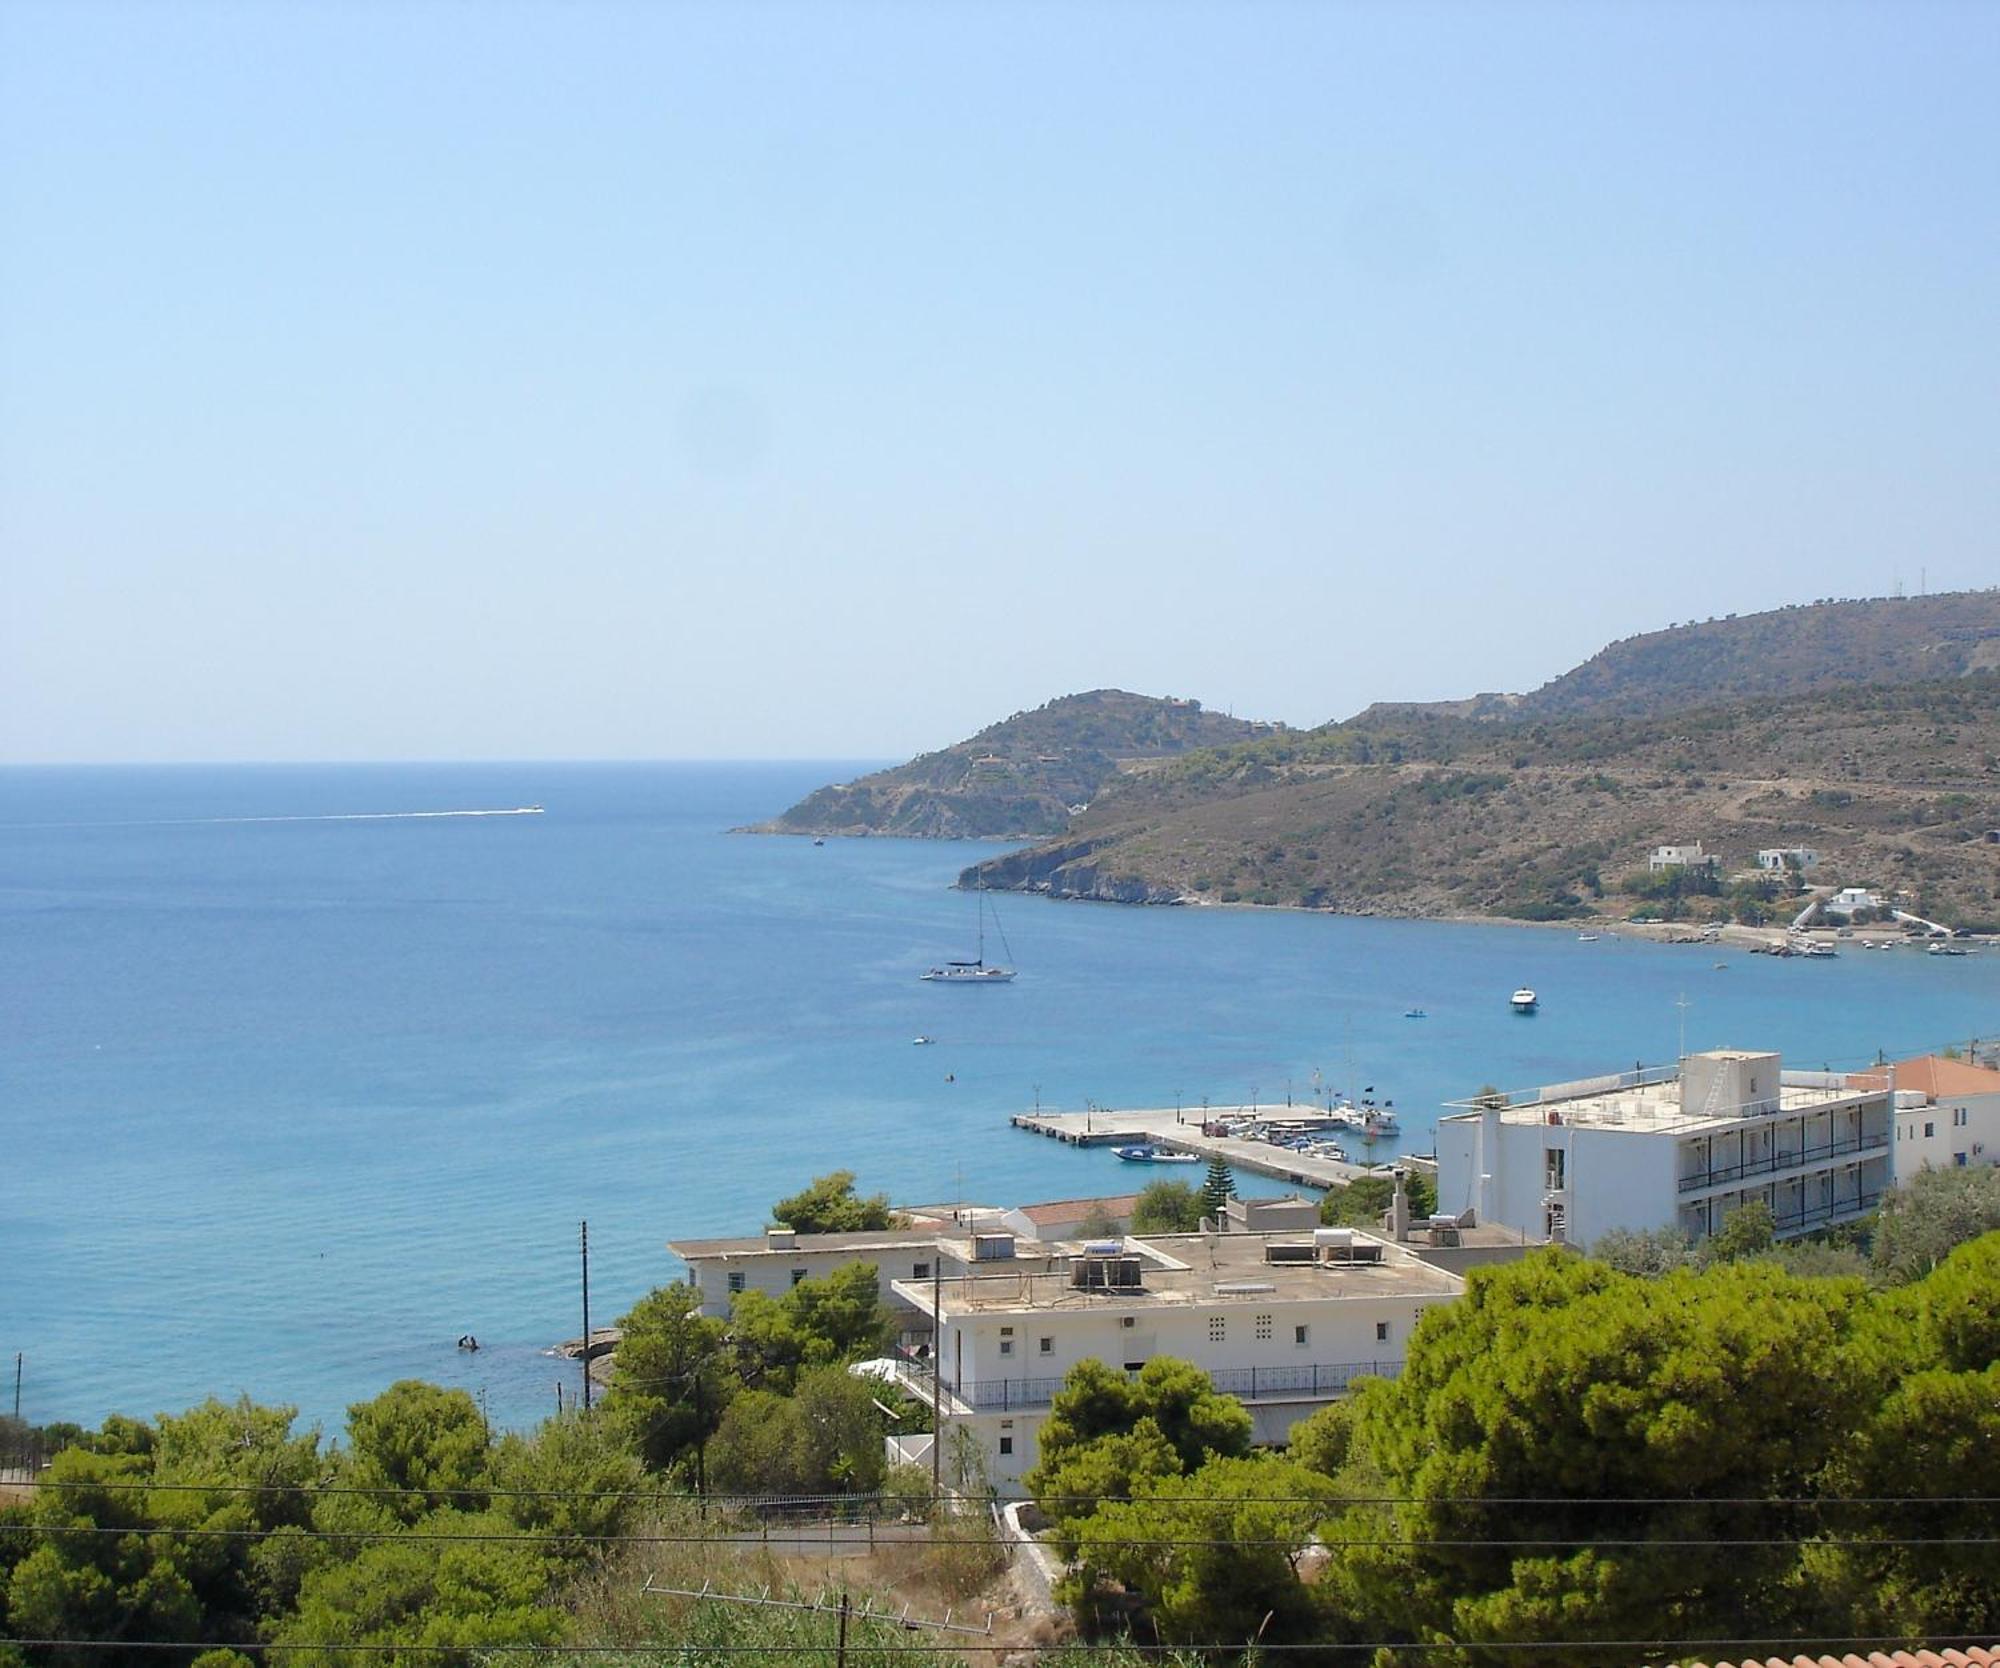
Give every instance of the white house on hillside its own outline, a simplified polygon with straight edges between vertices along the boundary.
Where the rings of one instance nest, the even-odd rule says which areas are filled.
[[[1765,848],[1757,851],[1756,862],[1759,869],[1774,873],[1781,873],[1794,868],[1801,872],[1807,872],[1819,866],[1819,854],[1812,848]]]
[[[1676,1068],[1644,1070],[1542,1088],[1525,1098],[1491,1096],[1439,1121],[1439,1210],[1475,1209],[1481,1223],[1506,1225],[1531,1238],[1587,1244],[1613,1229],[1680,1229],[1695,1239],[1714,1232],[1739,1205],[1755,1200],[1769,1206],[1781,1239],[1856,1218],[1871,1210],[1892,1181],[1891,1112],[1886,1088],[1852,1083],[1842,1074],[1783,1071],[1776,1052],[1715,1051],[1690,1055]]]
[[[1649,860],[1649,871],[1656,872],[1677,867],[1711,869],[1719,865],[1720,859],[1717,855],[1705,853],[1700,841],[1690,845],[1662,845],[1655,848]]]

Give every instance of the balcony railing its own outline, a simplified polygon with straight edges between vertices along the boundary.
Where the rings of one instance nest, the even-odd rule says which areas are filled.
[[[1880,1201],[1882,1195],[1879,1190],[1860,1193],[1854,1196],[1818,1203],[1772,1216],[1774,1232],[1784,1234],[1814,1228],[1873,1209]],[[1692,1234],[1702,1231],[1700,1222],[1685,1225]],[[1688,1207],[1700,1213],[1700,1206]]]
[[[1882,1197],[1880,1190],[1872,1192],[1864,1192],[1851,1199],[1836,1200],[1780,1215],[1774,1215],[1774,1230],[1781,1233],[1815,1226],[1849,1214],[1859,1213],[1874,1208]]]
[[[1835,1158],[1859,1154],[1886,1153],[1890,1143],[1885,1133],[1864,1135],[1790,1152],[1777,1152],[1765,1158],[1734,1165],[1718,1166],[1680,1178],[1679,1192],[1685,1193]]]
[[[1392,1379],[1401,1371],[1402,1362],[1385,1360],[1353,1363],[1283,1365],[1211,1370],[1208,1375],[1216,1390],[1247,1400],[1277,1398],[1331,1396],[1346,1392],[1356,1379],[1372,1376]],[[963,1404],[979,1412],[999,1412],[1048,1406],[1065,1381],[1061,1376],[988,1380],[964,1387],[947,1381],[945,1388]],[[921,1364],[911,1364],[912,1375],[927,1385],[929,1369]]]

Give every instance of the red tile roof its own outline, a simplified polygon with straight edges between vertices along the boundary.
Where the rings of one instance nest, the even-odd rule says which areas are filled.
[[[1893,1063],[1894,1087],[1899,1090],[1917,1090],[1934,1099],[2000,1092],[2000,1072],[1935,1055]],[[1889,1072],[1881,1067],[1870,1071],[1850,1075],[1850,1087],[1866,1089],[1880,1089],[1888,1086]]]
[[[1112,1217],[1129,1216],[1137,1201],[1137,1194],[1096,1198],[1082,1198],[1030,1204],[1019,1207],[1021,1215],[1037,1225],[1081,1220],[1099,1208]]]
[[[2000,1668],[2000,1648],[1975,1646],[1961,1649],[1876,1652],[1858,1655],[1755,1659],[1745,1659],[1740,1663],[1716,1663],[1712,1668]],[[1683,1664],[1680,1668],[1709,1668],[1702,1664]]]

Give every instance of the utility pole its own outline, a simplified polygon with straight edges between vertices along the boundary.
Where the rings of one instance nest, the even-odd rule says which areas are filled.
[[[941,1391],[942,1360],[941,1355],[941,1281],[942,1245],[933,1250],[933,1326],[932,1349],[933,1382],[932,1395],[933,1435],[933,1510],[941,1498],[942,1458]]]
[[[591,1363],[590,1346],[591,1338],[589,1296],[589,1256],[587,1219],[580,1223],[582,1318],[583,1335],[581,1356],[583,1369],[582,1408],[587,1414],[591,1407]]]
[[[1686,1020],[1687,1010],[1690,1005],[1684,990],[1679,996],[1675,1005],[1679,1010],[1679,1050],[1677,1059],[1684,1062],[1687,1056],[1686,1039]]]

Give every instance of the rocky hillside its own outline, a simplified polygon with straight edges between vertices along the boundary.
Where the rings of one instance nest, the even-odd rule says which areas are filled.
[[[1075,808],[1090,803],[1110,778],[1136,765],[1276,734],[1283,726],[1250,722],[1206,711],[1196,701],[1149,697],[1117,689],[1065,696],[990,726],[965,741],[849,783],[824,787],[753,832],[835,835],[878,834],[923,837],[1042,837],[1067,828]]]
[[[1749,866],[1761,846],[1814,845],[1824,858],[1815,880],[1897,889],[1918,912],[1972,926],[2000,922],[2000,848],[1983,837],[2000,824],[2000,676],[1955,666],[1950,678],[1722,702],[1646,719],[1609,712],[1500,721],[1405,708],[1173,760],[1120,779],[1062,837],[970,870],[987,885],[1114,900],[1250,902],[1400,914],[1482,913],[1530,920],[1633,911],[1618,889],[1657,843],[1701,841],[1733,870]],[[1945,651],[1968,664],[1984,651],[1977,645]]]
[[[1528,695],[1482,695],[1452,702],[1377,704],[1363,718],[1396,718],[1422,714],[1496,721],[1608,714],[1646,716],[1752,698],[1781,698],[1855,685],[1921,682],[2000,669],[2000,589],[1922,597],[1832,601],[1679,625],[1619,641]]]

